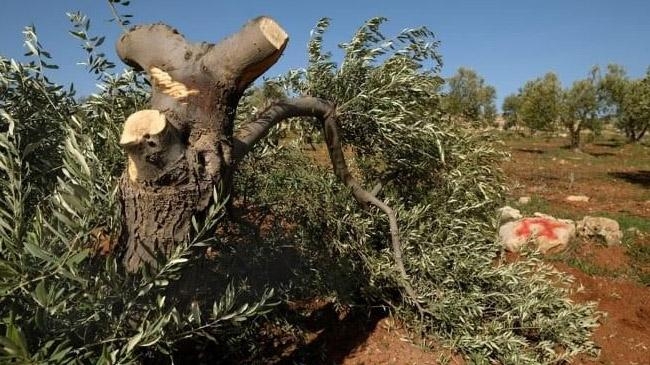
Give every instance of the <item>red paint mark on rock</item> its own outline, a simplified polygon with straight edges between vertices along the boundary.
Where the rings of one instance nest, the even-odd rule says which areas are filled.
[[[561,228],[565,227],[565,224],[552,219],[546,218],[524,218],[520,223],[519,227],[515,230],[515,234],[520,237],[524,236],[529,237],[532,232],[532,226],[538,226],[542,228],[537,231],[537,235],[543,237],[550,239],[557,239],[557,234],[553,231],[557,228]]]

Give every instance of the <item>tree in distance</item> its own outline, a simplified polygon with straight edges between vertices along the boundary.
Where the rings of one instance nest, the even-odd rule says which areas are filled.
[[[481,125],[487,125],[492,123],[496,116],[496,107],[495,103],[496,91],[494,87],[486,84],[485,80],[476,71],[461,66],[457,71],[455,75],[446,80],[448,90],[443,99],[443,107],[450,117],[469,123]]]

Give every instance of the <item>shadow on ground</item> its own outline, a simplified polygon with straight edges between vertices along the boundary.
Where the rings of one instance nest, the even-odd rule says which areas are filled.
[[[371,310],[369,306],[360,305],[353,310],[348,307],[335,307],[334,303],[323,298],[334,296],[347,303],[359,301],[359,289],[368,286],[367,275],[359,265],[352,265],[349,257],[333,256],[327,247],[306,247],[291,233],[296,229],[295,225],[283,221],[271,211],[247,211],[234,221],[227,222],[218,230],[219,242],[212,250],[199,254],[205,256],[197,266],[185,274],[178,285],[183,297],[198,301],[210,311],[212,302],[221,298],[227,286],[232,284],[245,288],[237,298],[236,307],[258,300],[264,291],[272,287],[275,291],[274,301],[282,301],[273,311],[264,317],[234,325],[226,324],[223,331],[212,335],[216,340],[200,341],[187,341],[176,346],[173,363],[212,364],[339,364],[355,349],[366,341],[380,320],[389,314],[380,308]],[[170,360],[157,358],[143,361],[147,364],[167,364]],[[316,230],[313,235],[323,234]],[[315,239],[308,242],[319,242]]]
[[[374,330],[380,320],[388,316],[388,312],[378,309],[370,312],[363,310],[352,311],[342,314],[336,311],[333,304],[329,304],[315,311],[309,316],[302,319],[303,326],[311,333],[318,334],[307,343],[284,356],[277,364],[287,365],[296,364],[341,364],[349,354],[366,342],[369,336]]]
[[[609,140],[604,142],[592,143],[596,146],[604,147],[617,148],[622,146],[626,143],[616,140]]]
[[[617,154],[610,152],[586,152],[590,155],[597,158],[600,157],[605,157],[614,156]]]
[[[542,154],[546,153],[544,151],[540,149],[530,148],[516,148],[515,150],[522,152],[536,154]]]
[[[650,170],[636,170],[638,171],[615,172],[610,172],[607,174],[615,178],[624,180],[628,182],[646,187],[650,187]]]

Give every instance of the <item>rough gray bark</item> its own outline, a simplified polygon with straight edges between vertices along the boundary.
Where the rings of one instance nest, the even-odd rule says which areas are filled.
[[[232,148],[233,122],[238,102],[245,88],[274,63],[280,56],[287,42],[286,34],[271,18],[261,17],[250,21],[237,33],[215,45],[206,43],[193,44],[188,42],[175,30],[164,24],[138,26],[121,36],[116,45],[118,55],[126,63],[137,69],[146,70],[152,78],[151,109],[161,112],[182,146],[181,158],[166,164],[164,156],[169,149],[156,143],[146,129],[133,129],[143,135],[126,138],[135,141],[125,146],[130,160],[130,169],[126,171],[121,183],[127,247],[125,262],[129,271],[136,271],[142,262],[155,263],[152,253],[168,254],[176,243],[186,239],[190,232],[190,219],[192,215],[200,215],[210,203],[214,186],[228,185],[232,172]],[[179,96],[177,85],[193,91]],[[167,79],[155,78],[154,72],[164,75]],[[143,168],[147,170],[135,176],[134,172]]]

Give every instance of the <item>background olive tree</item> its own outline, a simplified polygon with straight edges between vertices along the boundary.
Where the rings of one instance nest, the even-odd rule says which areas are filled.
[[[605,116],[612,121],[624,134],[629,142],[637,142],[642,139],[650,125],[650,69],[643,79],[630,79],[627,75],[625,70],[622,66],[614,64],[607,65],[607,70],[600,80],[599,87],[606,112]]]
[[[600,107],[596,75],[594,70],[590,78],[575,81],[570,88],[563,90],[561,101],[560,121],[567,130],[570,140],[570,148],[574,150],[579,150],[581,141],[580,138],[582,130],[586,128],[597,132],[600,127]]]
[[[518,127],[522,127],[522,122],[520,112],[521,105],[522,99],[520,94],[510,94],[504,98],[502,106],[502,114],[505,121],[504,129],[506,129]]]
[[[637,142],[642,139],[650,126],[650,73],[639,79],[630,79],[621,65],[610,64],[603,75],[599,67],[594,67],[585,79],[577,80],[568,89],[563,89],[558,77],[553,73],[548,73],[543,77],[527,82],[517,93],[509,95],[505,98],[502,107],[507,126],[519,125],[528,127],[532,134],[537,131],[552,131],[561,126],[565,128],[570,138],[569,146],[577,151],[580,147],[580,132],[587,129],[597,134],[602,130],[604,124],[611,123],[623,132],[628,142]]]
[[[496,115],[496,107],[495,102],[496,96],[496,92],[495,88],[487,84],[483,78],[473,70],[468,68],[460,67],[455,74],[446,80],[446,91],[443,101],[445,112],[451,117],[469,123],[477,123],[480,125],[488,125],[494,122]]]
[[[532,134],[538,131],[553,131],[557,126],[561,111],[561,106],[562,86],[556,74],[550,72],[539,78],[525,83],[520,92],[520,97],[519,114],[525,126],[529,129]]]

